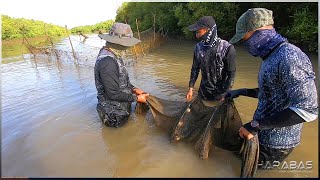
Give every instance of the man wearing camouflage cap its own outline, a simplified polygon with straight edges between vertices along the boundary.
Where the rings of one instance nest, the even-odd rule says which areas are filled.
[[[238,20],[236,26],[236,35],[229,41],[232,43],[241,42],[252,56],[260,57],[263,59],[258,76],[258,88],[254,89],[240,89],[229,91],[224,98],[235,98],[241,95],[251,97],[258,98],[258,105],[252,121],[246,124],[239,129],[239,135],[243,138],[251,139],[253,133],[258,133],[260,146],[259,161],[260,168],[266,168],[267,163],[280,162],[286,158],[300,142],[302,127],[303,123],[317,120],[318,112],[317,94],[315,82],[315,75],[310,60],[307,55],[294,45],[288,42],[287,39],[278,34],[273,27],[273,11],[263,8],[254,8],[246,11]]]
[[[139,102],[146,103],[146,98],[149,94],[145,93],[141,90],[135,87],[130,83],[129,76],[122,58],[117,55],[118,54],[140,42],[140,40],[134,38],[130,25],[121,23],[114,23],[108,34],[99,34],[98,36],[102,39],[106,40],[106,44],[100,51],[97,58],[94,69],[95,77],[95,83],[97,91],[98,99],[97,109],[99,116],[103,123],[109,127],[121,127],[127,122],[131,111],[131,103],[135,101]]]

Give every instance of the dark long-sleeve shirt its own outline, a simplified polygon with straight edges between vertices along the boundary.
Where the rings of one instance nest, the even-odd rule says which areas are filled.
[[[220,98],[227,91],[232,88],[233,83],[235,75],[236,67],[235,56],[236,58],[236,51],[234,46],[223,40],[222,40],[221,44],[217,47],[206,49],[201,42],[197,44],[194,53],[193,62],[190,76],[189,87],[193,88],[201,69],[202,76],[199,93],[205,99],[211,100],[215,99],[216,100]],[[218,58],[222,55],[223,57]]]
[[[128,93],[121,91],[120,86],[119,71],[119,67],[117,63],[113,57],[107,56],[100,60],[96,65],[96,67],[95,71],[97,71],[96,76],[96,80],[98,80],[103,86],[106,97],[110,100],[124,102],[128,101],[129,102],[135,101],[136,99],[136,95],[129,93]],[[131,89],[134,87],[130,82],[128,76],[128,88]]]

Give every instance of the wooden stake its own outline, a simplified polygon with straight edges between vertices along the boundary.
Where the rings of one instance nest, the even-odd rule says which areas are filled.
[[[139,41],[140,39],[141,41],[140,34],[138,26],[138,21],[136,18],[136,24]],[[142,51],[143,55],[145,56],[144,50],[141,42],[138,44],[140,44]]]
[[[134,55],[137,60],[137,53],[135,45],[134,44],[133,50],[134,48]]]
[[[45,24],[45,30],[48,41],[49,40],[51,44],[51,53],[53,50],[56,56],[57,60],[61,59],[60,58],[57,51],[56,52],[55,46],[53,42],[51,37],[48,35],[47,27]]]
[[[156,37],[155,32],[155,18],[156,14],[155,13],[153,17],[154,21],[153,25],[154,31],[153,43],[153,47],[155,47],[155,37],[156,39],[155,35]]]
[[[70,37],[68,32],[67,25],[65,25],[66,33],[68,36],[71,46],[73,54],[75,60],[77,61],[77,60],[74,50]]]

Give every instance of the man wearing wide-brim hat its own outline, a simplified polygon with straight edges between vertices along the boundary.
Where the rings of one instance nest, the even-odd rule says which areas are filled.
[[[235,98],[241,95],[258,98],[258,106],[252,120],[239,129],[239,135],[243,138],[251,139],[254,133],[258,133],[260,146],[259,161],[259,167],[264,168],[270,168],[270,165],[278,164],[286,158],[300,142],[303,123],[316,120],[318,115],[318,109],[317,94],[315,82],[315,74],[309,58],[300,48],[290,43],[273,28],[273,11],[263,8],[253,8],[248,10],[239,17],[236,26],[236,34],[229,42],[234,43],[241,42],[247,50],[252,56],[259,57],[263,60],[261,64],[258,76],[258,88],[254,89],[246,89],[246,88],[234,90],[227,93],[226,98]]]
[[[140,40],[134,38],[130,25],[121,23],[114,23],[108,34],[99,34],[98,36],[102,39],[106,40],[106,44],[100,51],[97,58],[94,71],[95,75],[95,82],[97,90],[97,96],[98,100],[97,109],[99,116],[103,123],[110,127],[121,127],[127,122],[131,111],[131,103],[135,101],[143,103],[146,103],[146,98],[149,94],[145,93],[131,84],[125,65],[122,59],[116,55],[115,51],[122,51],[131,47],[140,42]]]

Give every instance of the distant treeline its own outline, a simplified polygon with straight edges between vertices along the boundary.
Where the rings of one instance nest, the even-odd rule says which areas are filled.
[[[250,8],[259,7],[263,7],[273,11],[275,26],[276,30],[292,42],[311,51],[317,51],[318,47],[318,2],[310,2],[306,3],[302,2],[295,3],[289,2],[268,3],[250,2],[240,2],[236,3],[226,2],[125,2],[117,11],[116,21],[130,24],[133,30],[136,31],[136,18],[139,22],[139,30],[142,31],[148,29],[153,26],[153,21],[154,15],[156,20],[155,24],[157,29],[163,28],[172,37],[179,37],[187,39],[194,39],[194,32],[190,32],[187,30],[187,26],[193,23],[199,18],[205,15],[213,16],[217,24],[219,37],[228,40],[234,35],[235,31],[236,22],[240,15]]]
[[[71,29],[71,33],[76,33],[81,32],[85,34],[88,33],[99,33],[99,32],[103,33],[110,29],[112,25],[115,22],[112,20],[109,20],[105,21],[98,23],[94,25],[90,25],[82,26],[75,27]]]
[[[18,38],[23,38],[23,35],[28,38],[32,37],[45,36],[47,35],[52,37],[57,36],[64,36],[66,35],[66,31],[64,27],[59,26],[46,23],[42,21],[35,20],[22,18],[13,18],[6,15],[2,15],[2,29],[1,33],[2,37],[2,40],[8,40]]]

